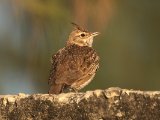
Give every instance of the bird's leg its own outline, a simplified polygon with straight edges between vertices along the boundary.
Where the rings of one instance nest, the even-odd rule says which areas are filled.
[[[78,93],[78,90],[74,88],[71,88],[73,92],[74,91],[76,93]]]
[[[64,85],[63,90],[62,88],[62,93],[74,92],[77,93],[79,91],[77,89],[73,88],[69,85]]]

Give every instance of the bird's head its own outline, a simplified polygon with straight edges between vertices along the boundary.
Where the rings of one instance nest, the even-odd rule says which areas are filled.
[[[98,34],[99,36],[99,32],[89,32],[81,27],[74,23],[72,23],[74,27],[74,30],[70,33],[69,38],[67,42],[67,45],[75,44],[81,46],[87,46],[92,47],[93,39],[93,37],[97,36]]]

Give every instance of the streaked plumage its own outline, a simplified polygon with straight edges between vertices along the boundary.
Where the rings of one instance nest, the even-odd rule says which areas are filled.
[[[49,83],[50,87],[49,92],[51,94],[59,94],[59,93],[67,91],[71,89],[77,91],[81,89],[87,85],[92,80],[95,75],[97,68],[98,70],[99,64],[99,58],[96,52],[92,47],[93,37],[99,34],[97,32],[93,33],[91,33],[77,26],[76,26],[75,30],[70,34],[69,39],[67,42],[67,44],[65,48],[59,50],[52,58],[52,64],[50,74]],[[85,34],[85,36],[82,36],[82,34]],[[80,35],[79,37],[77,36]],[[84,40],[84,44],[83,42]]]

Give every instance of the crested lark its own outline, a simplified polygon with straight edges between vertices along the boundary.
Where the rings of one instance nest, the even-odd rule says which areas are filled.
[[[74,23],[72,23],[74,26],[74,30],[70,33],[69,38],[67,42],[65,47],[59,50],[56,54],[52,56],[52,64],[50,73],[49,84],[50,85],[49,94],[58,94],[63,92],[67,92],[72,90],[77,91],[89,84],[95,75],[97,68],[98,70],[99,64],[99,57],[94,49],[92,48],[93,38],[99,34],[98,32],[89,32],[81,27]]]

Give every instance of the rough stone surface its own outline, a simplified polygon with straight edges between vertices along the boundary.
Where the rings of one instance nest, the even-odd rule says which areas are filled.
[[[6,95],[0,96],[0,120],[57,120],[160,120],[160,91],[145,91],[147,92],[141,91],[129,90],[117,88],[110,88],[105,90],[101,90],[89,91],[85,93],[71,93],[55,95],[43,94],[38,94],[28,95],[21,93],[17,95]]]

